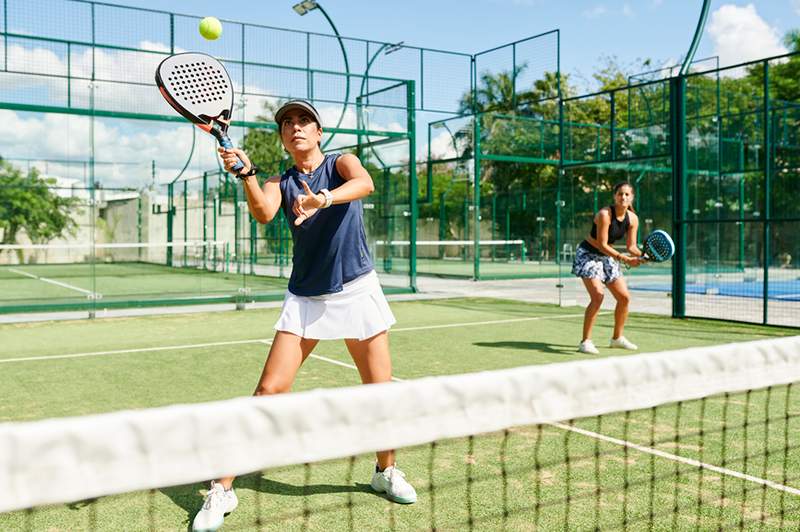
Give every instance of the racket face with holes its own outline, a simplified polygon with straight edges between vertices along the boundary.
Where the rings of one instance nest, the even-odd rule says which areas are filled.
[[[674,255],[675,249],[674,243],[668,233],[662,230],[656,230],[646,238],[643,247],[643,252],[648,261],[661,262],[668,260]]]
[[[217,122],[218,126],[224,132],[231,117],[234,99],[233,88],[229,75],[222,64],[211,56],[200,53],[182,53],[167,57],[158,66],[155,77],[157,86],[168,103],[180,114],[206,131],[210,131],[213,123]]]

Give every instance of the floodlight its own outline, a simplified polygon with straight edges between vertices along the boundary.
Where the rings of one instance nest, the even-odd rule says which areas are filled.
[[[319,7],[315,0],[305,0],[296,4],[292,7],[295,12],[302,16],[308,12]]]

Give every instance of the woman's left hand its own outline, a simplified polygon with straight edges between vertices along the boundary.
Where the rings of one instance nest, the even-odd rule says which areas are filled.
[[[301,181],[302,185],[304,189],[304,193],[297,196],[293,205],[292,210],[296,217],[294,224],[299,225],[312,216],[325,204],[325,200],[320,198],[320,194],[314,194],[308,185],[305,181]]]

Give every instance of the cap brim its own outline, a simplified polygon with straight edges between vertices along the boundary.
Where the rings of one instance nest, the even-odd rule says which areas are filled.
[[[275,115],[275,122],[280,128],[283,117],[286,113],[292,110],[298,109],[307,113],[315,120],[321,128],[321,120],[319,115],[315,108],[308,103],[295,101],[296,102],[288,102],[277,111]]]

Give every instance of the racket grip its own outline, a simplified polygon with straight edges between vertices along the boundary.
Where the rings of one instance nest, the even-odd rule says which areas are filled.
[[[235,148],[233,144],[228,136],[223,134],[218,137],[219,144],[224,148],[229,149]],[[244,167],[244,164],[240,161],[234,165],[231,169],[238,172],[240,170]]]

